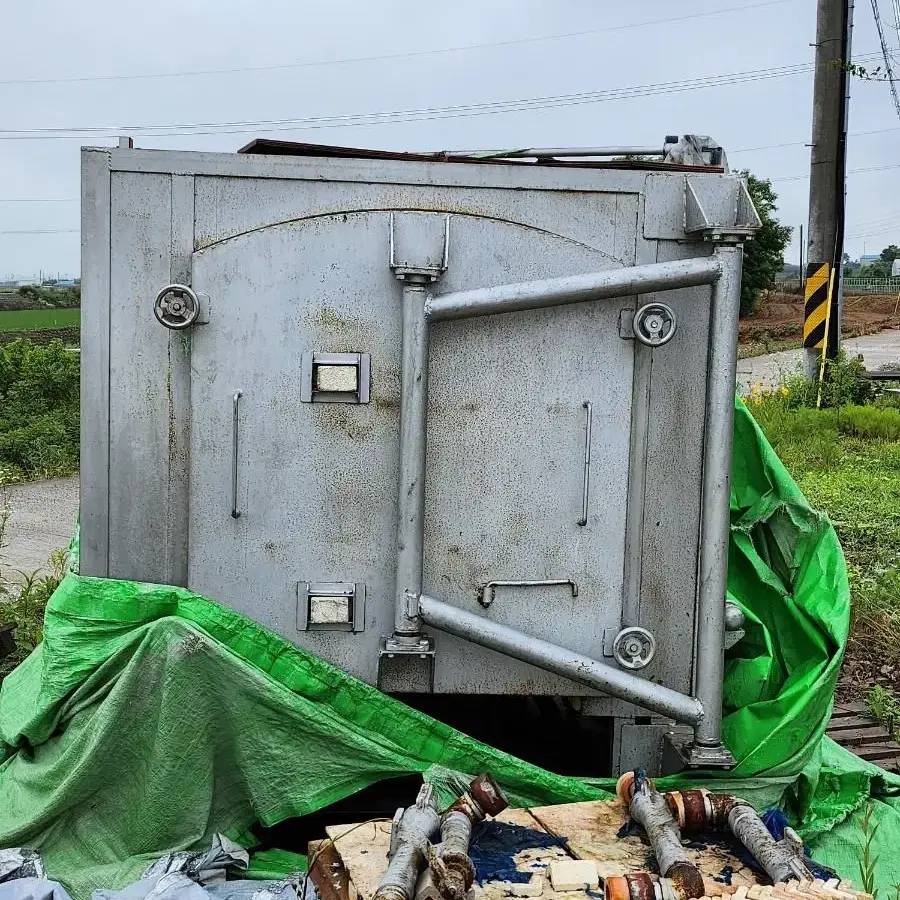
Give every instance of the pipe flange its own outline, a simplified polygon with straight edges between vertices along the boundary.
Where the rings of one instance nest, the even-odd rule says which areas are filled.
[[[657,645],[655,637],[647,629],[637,626],[631,626],[623,629],[617,634],[613,642],[613,655],[617,663],[623,668],[630,670],[637,670],[642,669],[651,663],[656,653]]]
[[[157,295],[154,305],[154,313],[156,318],[164,327],[174,330],[183,330],[194,324],[199,317],[200,309],[200,302],[197,295],[189,286],[181,284],[170,284],[163,288]]]
[[[652,347],[659,347],[669,342],[676,332],[677,324],[675,314],[671,307],[665,304],[654,302],[641,307],[635,312],[632,325],[635,337],[639,342]]]

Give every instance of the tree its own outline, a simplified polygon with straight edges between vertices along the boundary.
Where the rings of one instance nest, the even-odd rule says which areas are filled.
[[[895,258],[900,258],[900,247],[892,244],[882,250],[880,254],[880,259],[872,263],[861,266],[859,270],[856,274],[860,277],[877,278],[888,278],[891,274],[892,264]]]
[[[759,179],[745,170],[739,173],[747,179],[748,190],[760,219],[762,226],[744,247],[744,255],[740,312],[742,316],[753,312],[761,292],[773,287],[776,277],[784,268],[784,251],[791,238],[792,227],[781,225],[775,217],[777,196],[769,179]]]

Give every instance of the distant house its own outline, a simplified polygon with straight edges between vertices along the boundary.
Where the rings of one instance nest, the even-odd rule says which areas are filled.
[[[891,276],[896,277],[900,276],[900,258],[895,258],[892,263]]]
[[[868,254],[862,255],[859,259],[859,263],[862,265],[866,265],[877,262],[881,260],[880,254]]]

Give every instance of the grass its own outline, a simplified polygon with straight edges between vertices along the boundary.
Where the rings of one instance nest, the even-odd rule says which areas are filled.
[[[764,341],[760,340],[752,340],[740,343],[738,349],[738,358],[743,359],[755,357],[781,351],[798,349],[802,346],[800,336],[781,340]]]
[[[845,688],[852,695],[863,696],[879,683],[888,691],[900,691],[900,405],[895,399],[870,397],[872,386],[851,378],[853,363],[841,363],[835,366],[832,382],[825,392],[826,401],[836,404],[828,408],[815,410],[815,392],[798,379],[791,379],[777,392],[751,395],[748,406],[779,456],[812,505],[828,515],[836,528],[847,561],[852,597],[852,619],[845,666]],[[884,702],[876,697],[881,709],[887,709]]]
[[[47,602],[65,574],[68,563],[68,553],[64,550],[53,552],[49,561],[50,571],[43,573],[35,572],[29,573],[17,572],[18,579],[8,581],[6,570],[0,570],[0,623],[12,621],[16,624],[15,638],[16,648],[12,654],[0,660],[0,681],[31,653],[42,639],[44,611]],[[0,556],[6,544],[5,534],[9,516],[9,506],[6,498],[0,494]]]
[[[79,415],[79,355],[67,352],[59,340],[41,346],[27,341],[16,341],[8,344],[0,344],[0,484],[37,478],[69,475],[77,470],[80,438]]]
[[[45,309],[0,311],[0,333],[13,333],[33,331],[52,330],[67,328],[78,327],[80,323],[80,309],[62,309],[49,308]]]

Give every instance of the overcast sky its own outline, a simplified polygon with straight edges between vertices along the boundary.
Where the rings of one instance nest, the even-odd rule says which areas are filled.
[[[721,85],[721,76],[812,62],[816,0],[700,0],[676,5],[667,0],[554,0],[456,0],[452,5],[391,0],[158,0],[152,3],[103,0],[34,0],[30,3],[2,3],[4,43],[0,64],[0,129],[122,127],[294,119],[512,101],[701,79],[708,87],[532,109],[408,122],[273,131],[253,126],[247,134],[135,135],[136,146],[232,151],[256,136],[391,149],[426,149],[633,144],[658,145],[665,134],[708,133],[726,147],[731,165],[774,180],[782,221],[794,225],[806,222],[812,72]],[[79,202],[34,202],[79,197],[79,146],[115,143],[102,138],[12,140],[0,133],[0,276],[79,271],[79,234],[8,234],[20,230],[78,230]],[[898,165],[894,168],[849,175],[847,246],[852,256],[900,241],[900,124],[886,84],[853,80],[848,169]],[[853,47],[855,59],[879,50],[870,4],[857,2]],[[284,68],[158,78],[132,76],[265,66]],[[889,4],[882,0],[888,44],[899,44]],[[799,246],[795,235],[789,258],[795,262]]]

